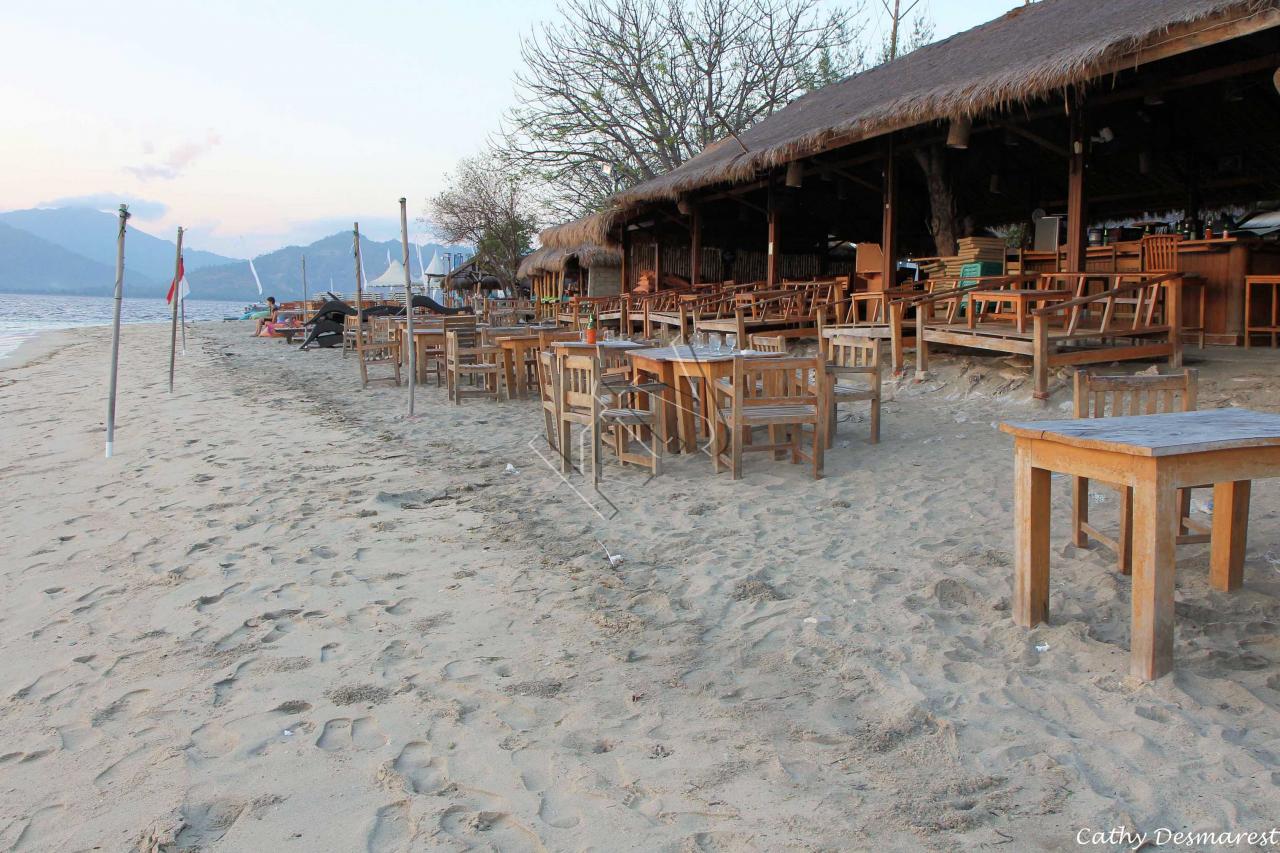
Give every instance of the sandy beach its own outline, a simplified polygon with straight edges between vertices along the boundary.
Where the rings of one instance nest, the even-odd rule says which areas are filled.
[[[1069,390],[1060,376],[1048,407],[1032,402],[1028,370],[1007,359],[938,355],[928,382],[889,381],[881,445],[868,445],[865,413],[844,421],[820,482],[800,467],[752,456],[740,483],[714,474],[706,456],[673,459],[658,479],[609,463],[602,494],[587,502],[549,468],[536,401],[449,403],[434,385],[418,391],[418,418],[404,417],[405,389],[383,384],[361,392],[355,362],[334,351],[301,352],[230,322],[193,328],[174,394],[166,394],[167,328],[125,327],[115,459],[102,459],[107,329],[48,335],[0,366],[0,469],[7,494],[0,518],[0,850],[260,851],[569,850],[1068,849],[1081,829],[1267,830],[1277,823],[1280,774],[1280,480],[1255,483],[1243,590],[1225,595],[1208,587],[1208,545],[1179,548],[1175,673],[1150,684],[1128,678],[1129,579],[1115,572],[1112,553],[1067,544],[1068,482],[1055,477],[1051,623],[1029,631],[1012,623],[1012,441],[994,428],[1001,420],[1069,416]],[[1277,352],[1187,349],[1188,363],[1201,368],[1200,405],[1280,410]],[[1094,515],[1112,525],[1115,499],[1104,497]]]

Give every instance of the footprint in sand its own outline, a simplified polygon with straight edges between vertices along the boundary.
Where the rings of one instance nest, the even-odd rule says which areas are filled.
[[[553,793],[542,794],[538,817],[545,823],[552,827],[564,829],[575,827],[581,822],[581,817],[573,803],[573,798],[565,794]]]
[[[337,751],[350,748],[361,750],[375,749],[384,746],[387,742],[387,737],[382,733],[373,717],[361,717],[353,720],[349,718],[335,718],[326,722],[316,742],[318,748],[328,751]]]
[[[341,643],[333,642],[322,646],[320,653],[320,659],[322,663],[327,662],[341,655]]]
[[[407,801],[400,801],[379,808],[375,815],[373,822],[368,834],[367,849],[370,853],[392,853],[406,849],[416,836]]]
[[[17,837],[7,849],[11,851],[42,850],[58,849],[59,845],[54,842],[62,825],[64,807],[61,803],[40,808],[26,821]]]
[[[434,794],[446,788],[449,784],[446,759],[432,756],[430,745],[421,741],[414,741],[407,744],[391,764],[391,769],[402,778],[406,791],[415,794]]]

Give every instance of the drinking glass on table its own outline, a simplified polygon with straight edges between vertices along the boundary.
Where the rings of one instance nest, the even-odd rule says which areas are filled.
[[[616,338],[616,333],[611,329],[607,329],[604,333],[604,340],[607,342],[613,342]]]
[[[726,334],[727,348],[730,353],[737,349],[737,334]]]

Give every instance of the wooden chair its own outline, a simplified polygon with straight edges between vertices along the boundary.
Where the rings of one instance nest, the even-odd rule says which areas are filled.
[[[538,371],[538,384],[543,412],[548,446],[553,450],[558,451],[559,414],[557,403],[559,396],[558,373],[555,367],[554,356],[550,349],[542,349],[537,353]]]
[[[598,484],[601,479],[602,448],[608,443],[621,463],[648,468],[652,475],[659,475],[661,466],[657,430],[657,398],[648,387],[634,386],[619,378],[611,379],[603,374],[599,359],[593,355],[567,355],[561,358],[554,383],[554,406],[559,427],[556,439],[561,454],[562,472],[572,468],[571,429],[575,423],[589,431],[592,461],[593,483]],[[648,396],[648,408],[634,404],[641,396]],[[631,442],[634,436],[642,446],[639,452],[632,450]],[[643,447],[646,436],[651,446]]]
[[[750,341],[749,345],[751,349],[761,352],[776,353],[787,353],[786,336],[759,334],[754,334],[750,336]]]
[[[1192,368],[1166,375],[1131,375],[1105,376],[1093,375],[1084,370],[1077,370],[1074,377],[1073,415],[1077,418],[1110,417],[1192,411],[1197,408],[1197,373]],[[1087,547],[1089,537],[1104,543],[1116,553],[1118,571],[1129,575],[1132,567],[1132,532],[1133,498],[1132,488],[1113,484],[1103,484],[1119,492],[1121,501],[1118,535],[1114,538],[1102,533],[1089,522],[1089,478],[1077,477],[1073,480],[1072,541],[1078,547]],[[1179,544],[1210,542],[1210,527],[1190,518],[1191,488],[1178,489],[1181,524],[1177,540]]]
[[[387,366],[392,368],[393,376],[381,378],[392,379],[398,387],[400,383],[401,349],[398,342],[393,335],[390,318],[373,317],[365,324],[366,328],[356,328],[355,349],[360,365],[362,388],[366,388],[370,380],[369,367]]]
[[[424,347],[421,351],[422,363],[418,365],[420,372],[425,372],[429,364],[436,377],[438,387],[445,385],[446,379],[446,358],[447,336],[450,331],[475,332],[477,321],[476,315],[460,315],[458,316],[446,316],[437,320],[427,321],[439,326],[443,334],[443,338],[438,346]]]
[[[713,395],[712,454],[714,469],[718,473],[727,460],[734,479],[741,479],[742,454],[747,451],[790,451],[792,464],[810,461],[814,479],[822,477],[825,446],[826,382],[813,379],[823,375],[824,366],[821,358],[790,358],[750,360],[739,357],[734,359],[732,379],[719,379],[710,391]],[[769,443],[744,445],[751,429],[769,428]],[[805,426],[810,426],[811,446],[808,454],[801,448]]]
[[[1141,271],[1152,273],[1182,272],[1179,250],[1181,236],[1175,233],[1165,235],[1147,235],[1142,238],[1140,251]],[[1205,328],[1206,288],[1202,280],[1192,279],[1198,290],[1198,318],[1196,327],[1189,325],[1185,318],[1185,306],[1182,331],[1198,332],[1198,348],[1203,349],[1205,345]],[[1188,283],[1184,280],[1182,286],[1185,294]],[[1184,297],[1182,305],[1186,306],[1190,301]],[[1148,323],[1150,325],[1150,308]]]
[[[490,397],[496,401],[500,399],[506,371],[502,362],[503,350],[499,347],[481,346],[475,330],[451,330],[446,333],[446,374],[449,398],[458,405],[464,397]],[[463,379],[468,380],[464,388]]]
[[[344,317],[344,327],[342,343],[342,358],[345,359],[349,350],[354,350],[356,345],[357,335],[360,328],[358,316],[353,315]]]
[[[837,408],[840,403],[861,402],[870,402],[870,444],[879,443],[881,414],[881,386],[880,341],[873,339],[843,335],[837,335],[827,339],[825,348],[827,389],[827,447],[832,445],[837,428]]]

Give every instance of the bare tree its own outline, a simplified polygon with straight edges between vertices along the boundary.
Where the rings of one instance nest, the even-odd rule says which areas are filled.
[[[504,132],[494,146],[507,163],[534,171],[548,190],[547,206],[558,216],[575,215],[596,207],[609,192],[674,169],[714,141],[743,130],[803,93],[832,82],[861,67],[861,5],[822,12],[822,0],[564,0],[559,23],[545,24],[522,42],[523,71],[516,76],[518,105],[506,114]]]
[[[882,41],[879,57],[881,63],[892,60],[932,41],[934,36],[934,25],[927,13],[927,9],[921,9],[910,21],[911,30],[904,34],[902,30],[912,12],[920,6],[922,0],[909,0],[904,5],[903,0],[879,0],[888,18],[888,30]]]
[[[528,181],[519,171],[509,169],[491,159],[476,157],[461,160],[453,172],[446,176],[446,189],[430,200],[427,220],[438,238],[447,243],[473,245],[476,250],[477,266],[497,277],[505,290],[512,292],[518,279],[517,270],[522,257],[530,250],[537,227],[533,198]]]

